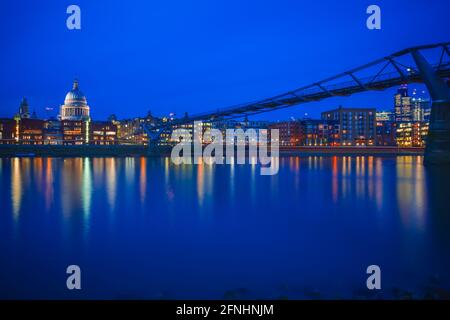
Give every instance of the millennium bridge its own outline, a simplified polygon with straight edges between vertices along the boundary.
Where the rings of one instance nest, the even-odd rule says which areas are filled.
[[[430,124],[425,153],[425,163],[443,163],[450,164],[450,91],[448,78],[450,77],[450,61],[449,42],[431,44],[407,48],[353,69],[285,93],[264,99],[209,111],[178,119],[165,124],[149,125],[144,125],[144,129],[152,141],[156,141],[162,132],[168,128],[198,121],[205,121],[212,122],[239,118],[282,109],[305,103],[323,100],[331,97],[348,96],[357,93],[368,91],[379,91],[402,84],[413,83],[424,83],[429,91],[432,102],[431,107]]]

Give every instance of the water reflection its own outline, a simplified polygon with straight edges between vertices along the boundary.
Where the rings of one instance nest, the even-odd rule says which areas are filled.
[[[197,165],[197,196],[199,208],[200,207],[204,206],[203,205],[205,194],[204,186],[205,182],[205,176],[204,178],[205,173],[204,170],[205,166],[202,161],[202,163]]]
[[[175,198],[175,193],[171,185],[170,181],[171,177],[170,172],[171,171],[170,158],[168,157],[163,158],[164,164],[164,179],[165,193],[165,197],[169,202],[173,202]]]
[[[365,165],[366,157],[361,156],[357,156],[359,157],[356,157],[356,179],[356,193],[358,197],[363,198],[365,197],[366,187],[366,183],[370,183],[370,179],[366,179],[365,174]]]
[[[118,160],[114,158],[106,158],[62,159],[62,175],[54,165],[56,159],[46,158],[37,158],[32,160],[15,158],[11,160],[11,201],[14,218],[19,216],[25,188],[29,187],[30,177],[29,172],[32,167],[34,187],[42,192],[46,210],[50,210],[55,201],[55,173],[59,174],[61,204],[63,215],[68,218],[76,208],[81,207],[86,218],[91,214],[94,186],[101,189],[103,180],[110,211],[114,211],[118,200],[118,173],[123,169],[125,179],[124,184],[131,200],[136,185],[141,205],[147,204],[148,180],[153,178],[148,174],[148,158],[140,157],[138,171],[135,167],[135,157]],[[324,157],[310,156],[302,163],[300,157],[280,158],[281,165],[289,168],[294,190],[298,191],[305,182],[305,175],[299,173],[324,172],[329,168],[330,199],[334,203],[346,198],[353,197],[373,200],[378,211],[382,210],[387,197],[386,190],[392,186],[386,185],[385,174],[395,174],[395,199],[400,215],[405,223],[413,219],[418,226],[423,226],[425,212],[428,205],[425,184],[425,174],[420,157],[405,156],[397,158],[395,162],[395,172],[383,172],[391,167],[382,163],[390,163],[381,157],[365,156]],[[205,203],[214,200],[214,189],[215,165],[200,164],[193,166],[183,165],[171,167],[170,158],[164,158],[164,183],[167,199],[172,202],[176,193],[173,185],[174,179],[188,181],[192,179],[192,173],[195,169],[196,194],[199,207],[203,207]],[[249,169],[248,194],[254,205],[258,198],[258,183],[261,178],[259,164],[247,164]],[[228,198],[232,200],[235,193],[236,167],[234,163],[227,166]],[[274,187],[276,181],[272,179],[270,192],[277,192]],[[415,204],[414,212],[410,213],[411,203]]]
[[[367,156],[367,176],[369,180],[368,182],[367,189],[368,194],[371,199],[375,198],[374,197],[374,192],[376,180],[374,179],[373,174],[374,167],[373,166],[373,156],[369,156],[368,158]]]
[[[147,158],[141,156],[140,161],[140,199],[142,204],[145,203],[147,187]]]
[[[250,170],[251,174],[249,187],[250,191],[250,197],[253,204],[255,203],[256,199],[256,190],[257,184],[255,179],[256,171],[256,165],[257,161],[256,157],[251,157],[249,160],[250,166]]]
[[[342,172],[341,187],[342,191],[341,193],[343,197],[347,197],[350,187],[350,179],[349,179],[351,172],[351,157],[344,156],[342,159]]]
[[[86,225],[91,213],[92,188],[92,183],[93,183],[92,179],[90,159],[89,158],[85,158],[83,162],[83,167],[82,184],[81,189],[82,187],[82,204],[84,215],[84,219]]]
[[[47,158],[46,160],[45,173],[45,197],[44,195],[45,201],[46,211],[49,211],[52,205],[53,205],[54,197],[54,189],[53,182],[54,184],[53,178],[54,180],[53,168],[52,163],[53,163],[51,158]]]
[[[19,216],[23,192],[22,185],[22,179],[21,170],[20,166],[21,162],[19,158],[13,158],[12,162],[11,181],[12,200],[13,210],[13,215],[16,221]]]
[[[61,178],[61,189],[60,193],[62,198],[61,201],[63,215],[66,219],[70,218],[72,212],[76,212],[80,206],[79,201],[81,197],[81,189],[82,167],[82,159],[75,158],[73,159],[67,159],[63,160],[62,174],[60,180]]]
[[[115,209],[117,197],[117,180],[116,159],[114,158],[107,158],[106,160],[105,158],[106,174],[106,188],[109,207],[110,211],[114,211]]]
[[[422,165],[418,165],[413,159],[416,157],[408,156],[399,157],[396,167],[397,178],[396,183],[397,201],[400,215],[404,224],[409,224],[413,223],[417,228],[423,228],[424,224],[424,215],[426,191],[424,187],[424,170]],[[415,203],[413,210],[411,210],[411,203]]]
[[[164,167],[165,179],[166,185],[168,184],[170,175],[170,159],[169,157],[165,157],[164,160]]]
[[[235,169],[236,171],[235,164],[235,158],[233,157],[228,157],[226,158],[225,159],[225,163],[228,163],[229,171],[229,182],[228,180],[229,186],[229,197],[231,204],[233,204],[235,199]]]
[[[21,252],[26,248],[27,254],[10,264],[2,256],[0,272],[20,279],[16,266],[26,269],[29,263],[40,264],[40,268],[64,264],[67,258],[79,258],[90,267],[93,285],[102,288],[101,274],[110,279],[123,277],[134,291],[150,297],[149,290],[169,289],[174,292],[196,290],[215,292],[230,285],[238,288],[248,281],[259,284],[262,277],[272,289],[284,281],[300,286],[312,279],[328,276],[330,265],[351,271],[370,260],[380,261],[393,273],[402,268],[415,275],[439,273],[444,280],[450,269],[448,256],[450,219],[447,206],[448,193],[445,184],[450,178],[450,173],[423,167],[421,157],[334,156],[326,157],[313,156],[309,157],[280,157],[280,172],[273,176],[261,176],[259,164],[234,165],[172,165],[169,158],[86,158],[0,159],[0,176],[6,191],[0,194],[2,204],[6,209],[0,213],[0,242],[11,252]],[[44,247],[53,253],[45,262],[41,259]],[[231,285],[230,279],[216,275],[240,274]],[[341,275],[346,283],[352,283],[356,275]],[[104,263],[118,264],[117,269],[104,270]],[[131,214],[151,209],[153,215]],[[221,256],[230,252],[234,254],[232,261]],[[125,275],[130,266],[139,274]],[[118,293],[125,289],[119,285],[111,284]],[[328,266],[321,267],[324,255]],[[16,233],[10,225],[20,227]],[[24,283],[23,292],[28,290]]]
[[[378,211],[381,211],[383,207],[383,185],[382,181],[383,177],[383,172],[382,159],[378,158],[376,159],[375,170],[375,197]]]
[[[100,188],[102,187],[104,183],[105,167],[105,158],[93,158],[92,161],[93,165],[94,183],[95,188]]]
[[[126,182],[128,186],[133,186],[135,175],[135,158],[130,158],[130,157],[125,159],[125,170]]]
[[[43,160],[41,157],[37,157],[32,160],[33,164],[32,167],[32,171],[34,175],[34,180],[36,189],[40,190],[42,188],[43,184],[43,179],[42,179],[44,171],[43,170]]]
[[[333,202],[336,202],[338,199],[338,161],[337,156],[333,156],[332,159],[332,196]]]

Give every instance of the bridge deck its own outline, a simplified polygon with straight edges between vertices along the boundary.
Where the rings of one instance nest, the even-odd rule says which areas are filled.
[[[213,121],[243,117],[281,109],[304,103],[316,101],[332,97],[341,96],[348,96],[353,94],[371,90],[382,90],[405,83],[422,82],[422,77],[416,66],[406,65],[398,60],[406,56],[410,56],[413,51],[434,49],[439,51],[436,56],[437,62],[432,64],[437,74],[442,78],[446,78],[450,77],[450,63],[445,58],[449,59],[450,54],[448,48],[449,42],[416,47],[402,50],[391,55],[374,61],[359,67],[298,89],[279,95],[265,99],[242,104],[226,108],[218,109],[175,120],[167,124],[163,124],[144,129],[154,132],[172,126],[180,125],[196,121]],[[379,68],[377,73],[369,77],[358,78],[357,73],[374,67]],[[337,80],[342,80],[341,82],[333,83]],[[395,70],[388,72],[388,68]]]

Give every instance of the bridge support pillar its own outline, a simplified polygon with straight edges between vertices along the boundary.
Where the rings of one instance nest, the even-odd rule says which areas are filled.
[[[429,131],[426,142],[425,154],[424,159],[424,164],[450,165],[450,89],[446,82],[441,79],[436,73],[433,68],[419,52],[416,50],[411,53],[421,74],[422,78],[430,93],[432,102],[430,118]]]

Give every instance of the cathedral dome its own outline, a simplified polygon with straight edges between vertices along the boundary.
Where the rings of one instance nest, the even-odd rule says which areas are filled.
[[[79,89],[78,81],[76,79],[73,84],[73,88],[67,93],[65,98],[64,105],[71,106],[86,106],[87,104],[87,100],[85,96]]]
[[[61,120],[74,120],[76,121],[89,119],[90,115],[90,108],[87,104],[87,100],[83,93],[79,89],[78,82],[76,79],[73,84],[73,88],[66,95],[64,103],[61,107],[60,116]]]

